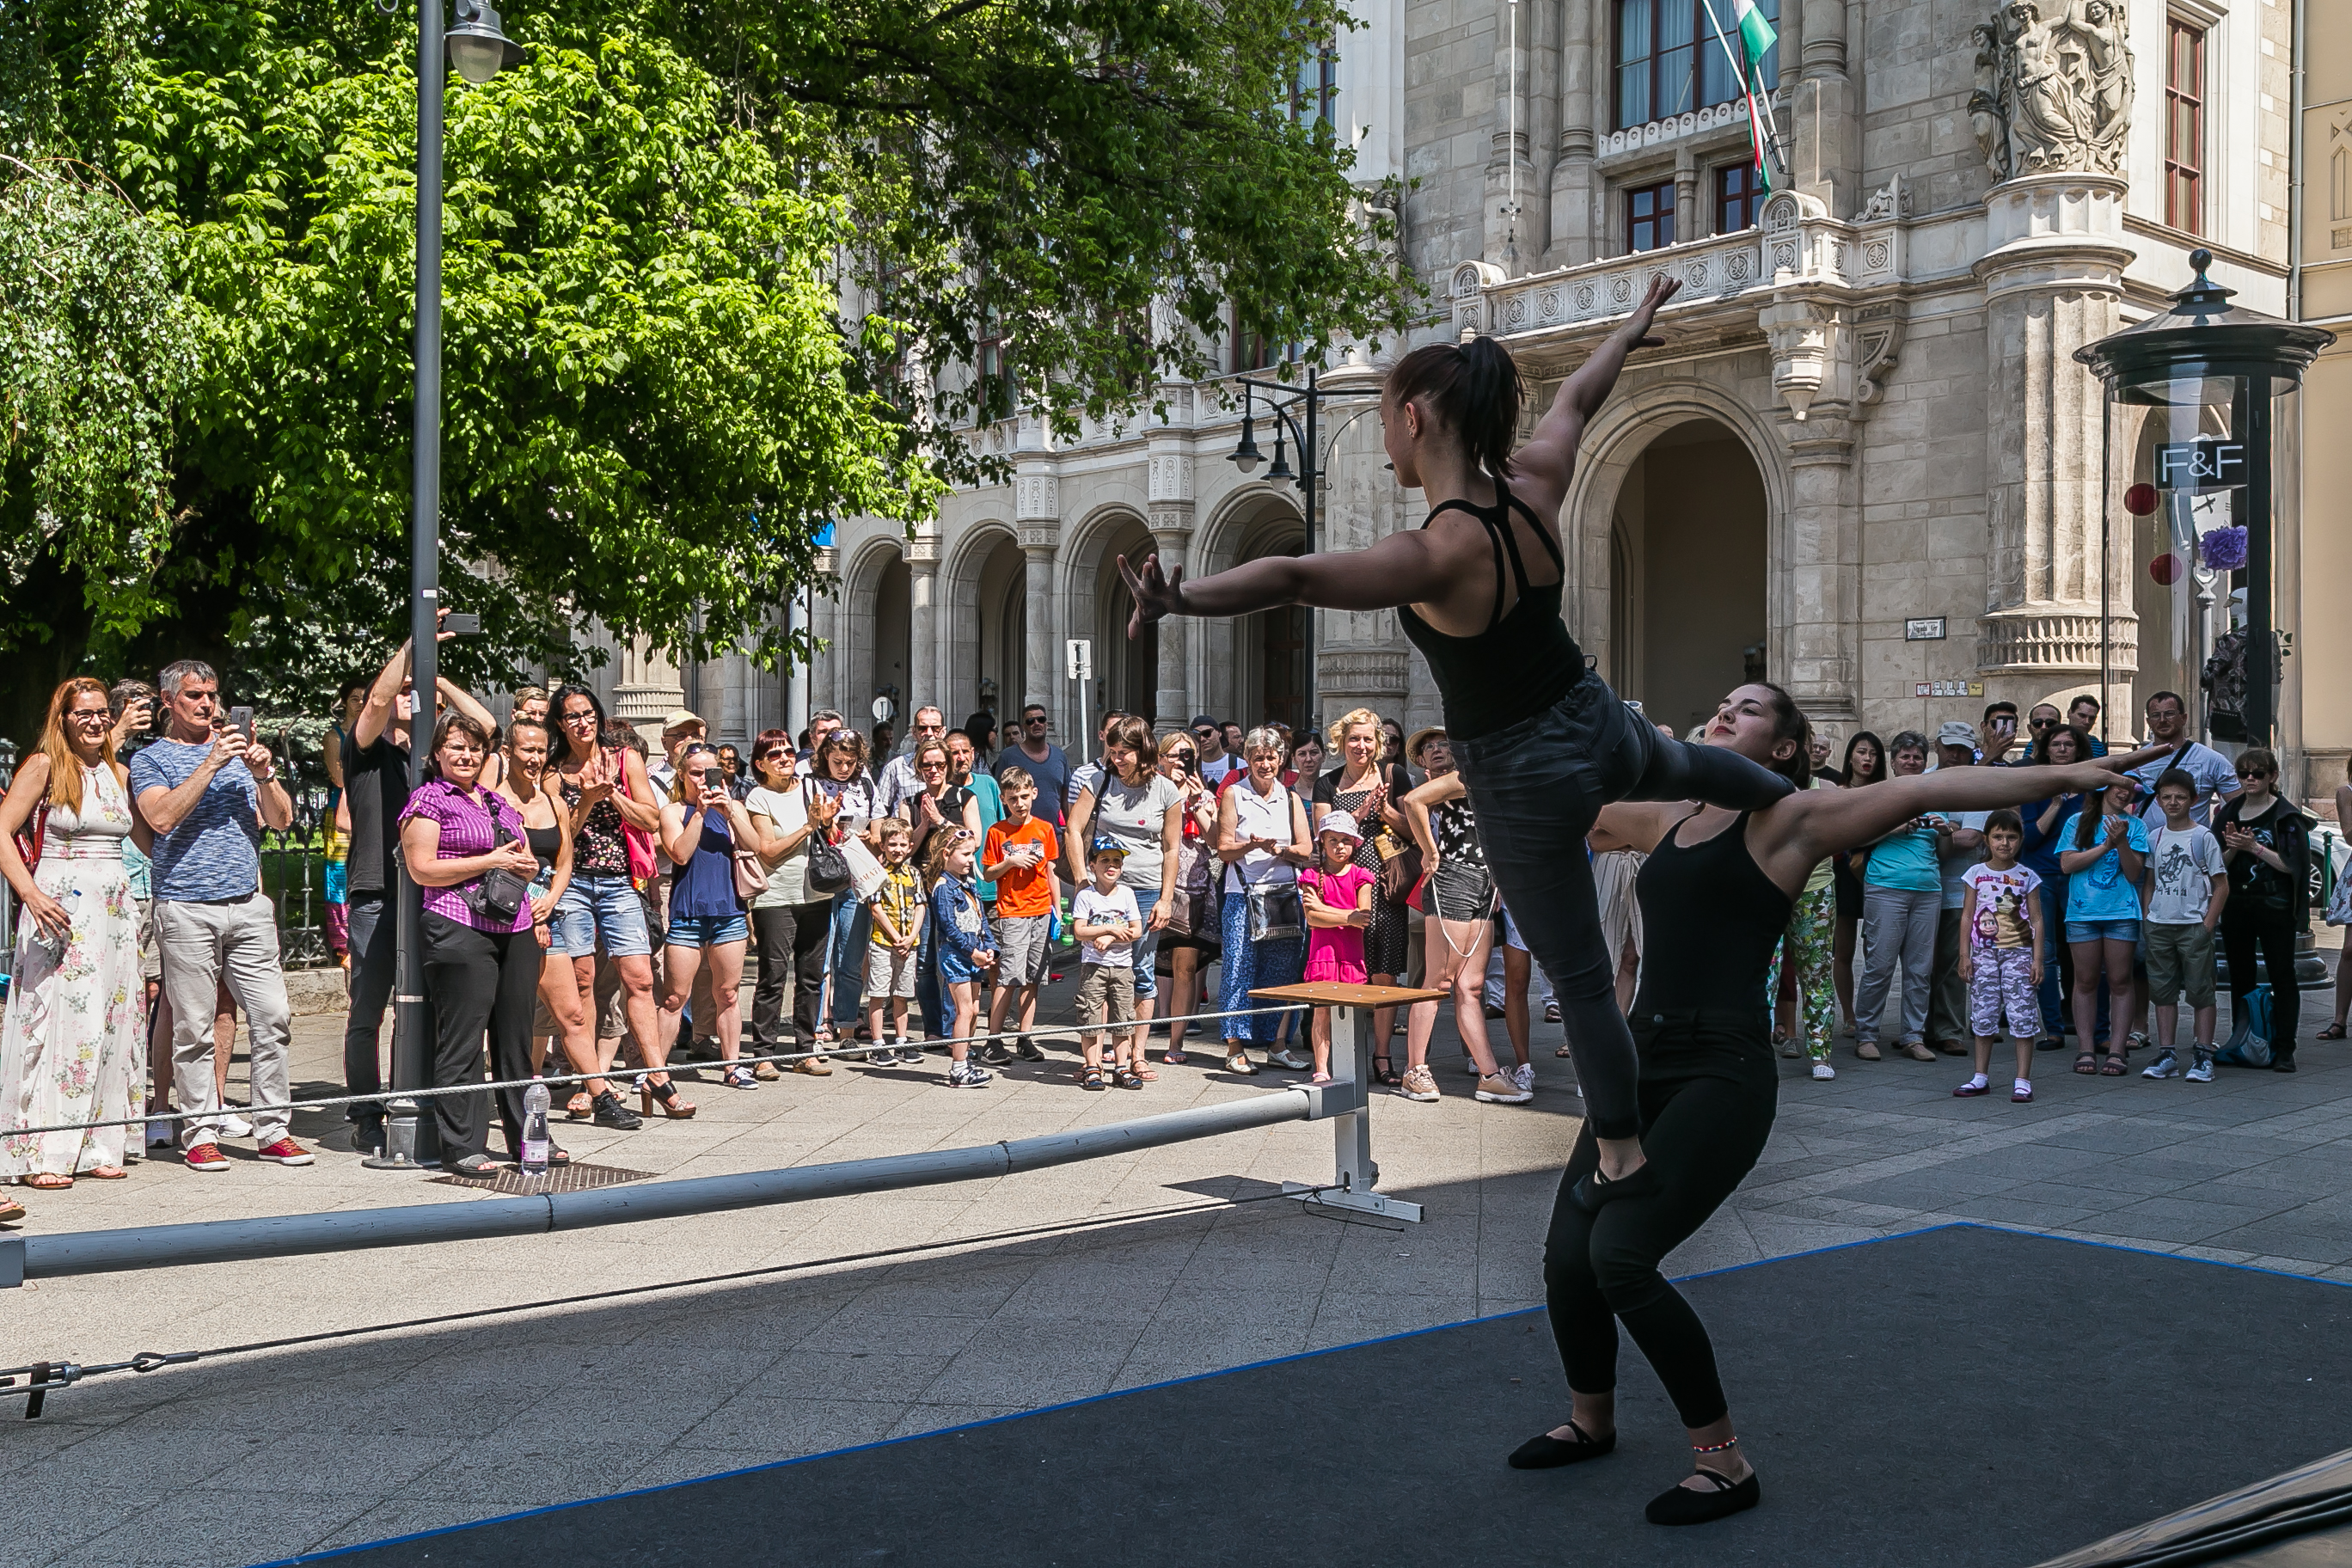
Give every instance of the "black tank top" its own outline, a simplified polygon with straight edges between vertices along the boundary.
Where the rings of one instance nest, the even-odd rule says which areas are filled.
[[[526,826],[525,833],[526,841],[537,859],[541,874],[551,874],[562,845],[562,831],[553,826],[542,828]]]
[[[1487,531],[1495,565],[1495,610],[1486,629],[1471,637],[1454,637],[1433,628],[1406,604],[1397,610],[1404,634],[1425,656],[1440,691],[1448,731],[1457,742],[1493,732],[1554,705],[1586,675],[1582,653],[1560,619],[1565,564],[1559,549],[1529,508],[1511,495],[1505,481],[1496,479],[1497,503],[1486,509],[1459,499],[1433,507],[1423,529],[1444,511],[1459,510],[1475,517]],[[1511,507],[1525,516],[1560,574],[1552,584],[1531,586],[1508,519]],[[1517,598],[1507,615],[1504,610],[1507,559]]]
[[[1662,838],[1637,875],[1636,891],[1646,933],[1633,1015],[1696,1008],[1764,1008],[1769,962],[1789,923],[1793,900],[1758,866],[1744,839],[1750,814],[1741,813],[1725,830],[1694,846],[1677,840],[1686,816]]]

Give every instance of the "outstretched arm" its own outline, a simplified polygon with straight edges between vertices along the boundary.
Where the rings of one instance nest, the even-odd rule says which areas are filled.
[[[1514,473],[1554,479],[1564,489],[1572,468],[1574,454],[1585,426],[1610,395],[1629,354],[1639,346],[1663,346],[1664,340],[1649,334],[1656,312],[1680,289],[1680,280],[1661,275],[1653,279],[1647,294],[1624,324],[1597,347],[1581,367],[1562,384],[1549,410],[1541,417],[1528,441],[1511,456]]]
[[[1121,555],[1118,563],[1136,605],[1128,630],[1130,637],[1163,617],[1179,615],[1225,617],[1292,604],[1346,610],[1372,610],[1443,597],[1450,587],[1452,563],[1442,558],[1430,535],[1417,531],[1393,534],[1363,551],[1262,558],[1202,579],[1185,580],[1181,568],[1171,577],[1162,573],[1156,552],[1133,564]]]
[[[1876,841],[1896,827],[1926,812],[1989,810],[2019,805],[2061,793],[2095,792],[2110,781],[2112,771],[2092,763],[2061,767],[2017,768],[1957,768],[1897,778],[1857,789],[1798,792],[1762,814],[1770,828],[1787,821],[1793,830],[1776,835],[1775,854],[1784,846],[1805,857],[1807,868],[1825,855]]]

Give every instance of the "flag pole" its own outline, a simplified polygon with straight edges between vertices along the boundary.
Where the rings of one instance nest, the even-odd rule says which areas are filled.
[[[1789,166],[1769,97],[1749,75],[1744,58],[1730,45],[1709,0],[1701,0],[1719,44],[1755,108],[1759,110],[1765,132],[1765,149],[1780,166],[1778,172],[1780,188],[1788,188]]]

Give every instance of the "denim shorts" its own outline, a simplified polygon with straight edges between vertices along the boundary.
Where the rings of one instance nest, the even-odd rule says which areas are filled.
[[[742,913],[711,916],[691,916],[673,913],[665,938],[667,945],[694,948],[704,948],[733,942],[743,942],[749,939],[748,917]]]
[[[2140,921],[2136,919],[2123,919],[2095,921],[2077,921],[2070,919],[2064,922],[2064,938],[2069,942],[2087,942],[2105,940],[2137,942],[2140,934]]]
[[[643,901],[627,877],[614,875],[574,875],[552,914],[551,952],[572,957],[593,955],[601,934],[607,957],[650,955],[651,941]]]

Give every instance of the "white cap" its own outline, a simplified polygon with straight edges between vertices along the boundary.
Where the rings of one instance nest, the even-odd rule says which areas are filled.
[[[1363,836],[1353,815],[1340,810],[1332,810],[1324,816],[1318,829],[1318,835],[1324,833],[1335,833],[1354,841],[1361,842]]]

